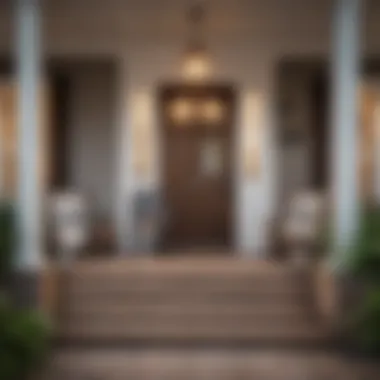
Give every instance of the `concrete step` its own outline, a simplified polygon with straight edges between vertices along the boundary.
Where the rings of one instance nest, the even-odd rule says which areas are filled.
[[[184,322],[168,323],[164,323],[161,321],[151,321],[150,323],[130,324],[127,323],[122,326],[116,324],[106,323],[89,323],[79,324],[77,323],[69,324],[61,330],[59,337],[74,342],[83,340],[90,342],[96,342],[100,341],[106,344],[111,344],[115,342],[161,342],[212,342],[219,343],[240,342],[274,341],[277,342],[286,341],[293,342],[306,341],[310,342],[327,340],[328,336],[325,330],[307,322],[290,324],[289,323],[268,325],[263,324],[259,325],[235,322],[236,323],[200,323],[190,325]]]
[[[143,304],[136,305],[124,303],[113,303],[106,306],[105,308],[103,303],[89,305],[83,304],[72,305],[65,314],[71,317],[91,318],[91,316],[125,318],[129,317],[142,318],[160,317],[165,318],[190,318],[203,316],[206,317],[228,317],[237,318],[235,317],[249,318],[260,317],[265,318],[273,316],[290,317],[297,317],[301,315],[305,315],[305,308],[300,305],[290,304],[276,305],[276,304],[260,306],[259,308],[256,304],[232,304],[228,303],[222,304],[201,304],[197,303],[191,304],[178,304],[174,303],[166,304],[161,303]]]
[[[134,315],[129,314],[123,315],[98,314],[88,315],[71,315],[61,324],[66,328],[77,330],[81,329],[96,333],[96,329],[103,329],[122,333],[125,331],[155,330],[176,328],[179,331],[207,331],[222,330],[226,330],[230,332],[239,330],[248,332],[252,330],[261,329],[267,330],[278,329],[284,330],[291,329],[295,329],[303,325],[312,326],[313,319],[301,313],[284,314],[286,313],[271,314],[265,313],[227,315],[229,314],[202,314],[201,312],[187,313],[166,313],[157,313],[147,314],[137,313]]]
[[[287,291],[295,289],[301,284],[308,281],[300,276],[288,274],[284,275],[280,273],[276,275],[246,275],[242,276],[236,275],[235,276],[218,274],[202,275],[202,276],[195,274],[182,276],[178,275],[163,274],[157,275],[144,275],[146,274],[124,276],[118,275],[106,274],[99,276],[92,276],[94,275],[76,277],[76,276],[68,276],[68,291],[74,292],[89,293],[95,292],[107,293],[121,289],[138,292],[143,292],[152,291],[156,292],[163,291],[174,292],[179,291],[194,292],[199,291],[222,292],[226,291],[231,292],[249,291],[256,292],[261,289],[268,291]]]
[[[138,293],[132,292],[128,293],[122,289],[119,291],[96,295],[96,293],[86,294],[71,293],[65,296],[65,301],[70,305],[70,309],[90,309],[99,307],[112,310],[117,305],[133,308],[138,307],[175,306],[183,308],[193,308],[194,306],[205,307],[212,305],[216,307],[240,308],[245,306],[250,307],[270,307],[275,306],[280,309],[290,306],[299,307],[304,305],[310,301],[310,292],[290,292],[286,293],[261,291],[256,293],[249,292],[215,293],[206,292],[200,293],[174,292],[144,292]]]

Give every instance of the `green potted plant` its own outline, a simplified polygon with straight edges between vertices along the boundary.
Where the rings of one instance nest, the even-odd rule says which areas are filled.
[[[380,286],[380,208],[376,207],[366,208],[362,214],[357,235],[351,251],[349,254],[348,269],[351,274],[367,282],[379,284]]]
[[[37,311],[19,310],[13,307],[10,301],[8,301],[4,296],[0,302],[0,378],[3,380],[25,380],[42,366],[48,352],[50,335],[47,321]]]
[[[352,334],[358,349],[363,353],[372,356],[378,357],[380,354],[380,288],[375,288],[371,290],[368,290],[364,296],[362,301],[358,308],[353,315]]]
[[[380,353],[380,207],[369,207],[363,210],[357,234],[353,245],[348,256],[347,269],[347,273],[351,283],[351,288],[348,295],[351,297],[350,307],[347,311],[348,315],[345,321],[345,327],[350,340],[354,347],[362,353],[378,356]]]

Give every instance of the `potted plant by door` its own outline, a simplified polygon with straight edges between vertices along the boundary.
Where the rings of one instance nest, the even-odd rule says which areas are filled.
[[[20,310],[13,307],[11,302],[4,295],[0,301],[0,378],[3,380],[27,380],[42,368],[49,350],[49,337],[50,335],[47,322],[38,312],[32,311]]]
[[[353,245],[349,254],[349,258],[346,279],[347,288],[345,290],[348,300],[347,317],[345,321],[345,329],[352,347],[356,352],[370,356],[380,357],[380,207],[366,207],[361,216],[359,228]]]

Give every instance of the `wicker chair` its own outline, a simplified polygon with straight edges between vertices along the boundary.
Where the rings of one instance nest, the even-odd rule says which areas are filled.
[[[314,258],[313,253],[318,246],[320,239],[322,225],[324,217],[324,205],[323,196],[319,193],[311,191],[306,191],[295,195],[291,201],[287,218],[283,224],[282,235],[288,249],[289,257],[292,262],[311,262]]]
[[[49,211],[50,236],[55,250],[58,254],[61,261],[66,262],[73,260],[84,247],[88,244],[89,238],[89,227],[88,208],[84,197],[79,194],[72,192],[61,192],[53,195],[50,200]]]

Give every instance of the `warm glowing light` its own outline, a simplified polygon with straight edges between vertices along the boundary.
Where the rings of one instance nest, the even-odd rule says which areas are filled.
[[[214,99],[213,99],[204,103],[202,107],[202,115],[203,117],[207,122],[216,123],[220,122],[223,119],[224,115],[224,108],[221,102]]]
[[[259,174],[261,164],[260,155],[261,157],[260,147],[262,143],[263,133],[261,126],[263,121],[263,108],[264,106],[263,99],[260,94],[254,93],[248,93],[244,99],[243,104],[243,121],[244,125],[243,132],[242,160],[244,167],[244,173],[247,178],[254,178]]]
[[[179,124],[183,124],[187,122],[191,119],[192,115],[192,105],[188,100],[184,99],[178,99],[171,104],[169,112],[170,116],[175,122]]]
[[[188,53],[185,57],[183,67],[183,74],[185,79],[193,81],[199,81],[203,80],[209,76],[211,71],[211,64],[207,55],[205,51],[199,50],[200,51],[195,51]]]

